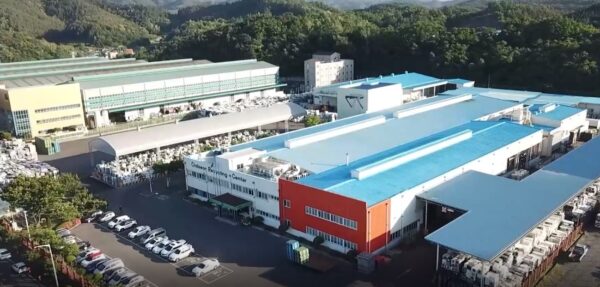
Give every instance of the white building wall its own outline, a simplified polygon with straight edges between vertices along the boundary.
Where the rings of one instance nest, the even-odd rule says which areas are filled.
[[[305,77],[305,85],[308,90],[311,90],[317,87],[327,86],[336,83],[348,81],[352,80],[354,77],[354,60],[342,59],[337,61],[329,62],[320,61],[319,59],[310,59],[305,61],[304,65]]]
[[[273,215],[279,217],[279,195],[278,182],[229,169],[226,164],[220,166],[217,164],[213,169],[211,166],[214,161],[210,160],[194,160],[186,157],[185,161],[186,182],[187,186],[195,188],[199,190],[205,191],[215,196],[228,193],[247,200],[252,201],[254,209],[258,209]],[[223,180],[229,183],[229,187],[222,186],[190,175],[191,171],[204,173],[216,178]],[[255,190],[253,195],[240,192],[231,188],[232,183]],[[279,227],[280,221],[277,219],[261,215],[264,219],[264,223],[275,228]],[[271,196],[265,199],[258,197],[258,191]],[[209,198],[204,198],[195,196],[195,197],[205,201]],[[253,215],[258,215],[255,211]]]
[[[390,233],[394,233],[403,227],[412,223],[415,221],[424,222],[423,213],[424,206],[416,199],[416,195],[420,193],[433,188],[443,183],[464,173],[472,170],[494,175],[500,174],[505,172],[508,158],[522,151],[532,147],[538,144],[542,141],[542,131],[540,131],[495,151],[476,160],[448,172],[421,185],[414,187],[391,198],[390,219]],[[400,238],[390,243],[393,244],[402,238]]]

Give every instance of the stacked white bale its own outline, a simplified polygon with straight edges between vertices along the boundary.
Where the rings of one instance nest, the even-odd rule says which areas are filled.
[[[18,176],[37,177],[47,175],[54,175],[58,174],[58,170],[54,167],[46,163],[38,161],[35,147],[31,144],[27,143],[20,139],[14,139],[12,140],[0,140],[0,190],[7,185]]]

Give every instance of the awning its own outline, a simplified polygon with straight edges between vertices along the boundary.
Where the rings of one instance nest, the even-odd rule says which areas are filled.
[[[212,198],[208,201],[216,206],[219,206],[231,210],[238,211],[244,208],[252,206],[252,202],[238,197],[233,195],[229,193],[226,193]]]

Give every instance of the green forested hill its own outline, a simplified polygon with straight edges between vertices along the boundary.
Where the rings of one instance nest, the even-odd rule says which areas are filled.
[[[596,4],[589,7],[584,8],[577,11],[572,14],[572,17],[580,21],[591,24],[597,27],[600,27],[600,4]]]

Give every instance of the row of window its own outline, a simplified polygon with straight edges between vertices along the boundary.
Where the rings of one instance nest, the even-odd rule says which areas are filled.
[[[327,242],[341,246],[345,248],[350,249],[358,250],[357,245],[357,244],[347,240],[341,238],[321,231],[308,226],[306,228],[306,233],[310,235],[317,236],[321,236]]]
[[[192,171],[188,171],[188,175],[207,181],[229,188],[233,190],[253,196],[255,195],[255,190],[251,188],[240,185],[233,183],[231,183],[226,180],[209,176],[204,173]],[[278,201],[279,199],[277,196],[271,195],[267,193],[256,191],[256,197],[266,200],[270,199],[273,200]]]
[[[41,113],[57,111],[65,110],[70,109],[79,108],[82,106],[79,104],[70,104],[72,105],[57,106],[40,109],[36,109],[35,112],[36,113]]]
[[[309,206],[305,206],[305,213],[312,216],[328,221],[356,230],[357,228],[357,222],[354,220],[348,219],[344,217],[337,215],[324,211]]]
[[[55,122],[67,120],[75,119],[80,117],[80,115],[71,115],[67,116],[57,117],[41,120],[35,121],[39,124],[42,124]]]
[[[268,218],[274,219],[275,220],[279,220],[279,216],[277,216],[273,214],[263,211],[259,209],[254,209],[254,212],[258,215]]]
[[[225,92],[259,87],[269,85],[273,85],[277,83],[277,75],[269,75],[265,76],[258,76],[246,79],[228,80],[213,82],[174,87],[168,87],[156,89],[102,96],[88,97],[85,101],[86,110],[92,109],[107,108],[118,106],[138,104],[197,96],[202,95],[207,95],[219,92]]]
[[[419,221],[417,220],[405,226],[397,231],[390,234],[390,240],[394,240],[394,239],[412,235],[416,232],[418,231],[418,225]]]
[[[251,195],[253,196],[254,194],[254,190],[251,188],[250,188],[243,186],[237,184],[231,183],[231,189],[236,190],[236,191]]]

